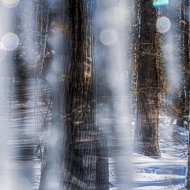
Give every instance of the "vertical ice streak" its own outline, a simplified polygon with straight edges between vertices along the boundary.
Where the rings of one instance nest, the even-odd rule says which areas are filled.
[[[125,0],[115,1],[105,0],[107,1],[98,1],[98,5],[96,15],[96,31],[99,38],[96,45],[96,69],[100,70],[106,82],[104,90],[106,96],[104,101],[104,97],[102,97],[103,112],[100,117],[102,127],[106,128],[109,120],[110,126],[105,130],[111,131],[113,139],[108,138],[110,149],[109,151],[113,154],[114,162],[115,165],[116,181],[114,185],[119,189],[132,189],[132,173],[131,166],[132,144],[132,137],[130,117],[130,112],[131,96],[129,88],[130,62],[130,53],[126,50],[129,48],[130,44],[131,20],[130,9],[131,11],[131,2]],[[97,82],[98,84],[101,77],[97,76]]]
[[[0,123],[1,121],[0,129],[1,133],[0,134],[0,156],[0,179],[1,189],[10,190],[13,180],[10,176],[10,174],[6,172],[7,170],[6,166],[10,164],[9,160],[8,162],[8,157],[11,153],[10,149],[7,148],[7,142],[9,137],[8,134],[8,127],[9,129],[8,118],[9,115],[8,110],[8,104],[9,106],[8,99],[8,95],[10,88],[9,84],[10,80],[8,69],[7,65],[8,59],[6,56],[7,53],[2,42],[1,43],[1,47],[0,54],[1,59],[0,60],[1,69],[0,78]],[[1,28],[0,36],[1,42],[3,36],[6,33],[11,22],[11,18],[9,10],[7,11],[5,6],[4,6],[2,2],[0,2],[0,30]]]
[[[22,52],[25,54],[24,59],[26,60],[24,60],[27,65],[35,64],[35,58],[37,54],[36,49],[37,42],[38,43],[40,42],[36,41],[35,41],[36,36],[39,36],[39,34],[37,30],[37,26],[38,22],[36,19],[38,18],[37,14],[40,14],[38,10],[40,6],[36,3],[36,4],[31,1],[23,1],[22,4],[23,5],[22,9],[20,13],[16,13],[20,15],[20,22],[22,29],[21,33],[23,37],[22,46]]]
[[[12,66],[14,63],[13,57],[12,55],[14,50],[18,47],[19,43],[19,38],[14,32],[12,27],[13,19],[14,12],[12,8],[18,5],[19,1],[11,1],[5,0],[0,3],[0,31],[1,29],[0,36],[1,44],[0,55],[1,59],[0,60],[1,69],[0,78],[0,122],[1,124],[0,129],[1,133],[0,152],[0,189],[5,190],[13,190],[17,185],[17,189],[25,188],[30,189],[29,182],[23,177],[18,173],[16,173],[10,170],[14,162],[13,161],[18,153],[17,149],[13,148],[16,136],[14,132],[14,126],[15,122],[11,122],[11,105],[12,93],[14,92],[14,88],[12,85],[13,79],[11,74]]]
[[[14,0],[2,0],[0,3],[0,58],[1,69],[0,78],[0,107],[1,111],[0,115],[2,143],[0,145],[1,160],[0,173],[0,182],[1,184],[0,189],[5,190],[10,190],[14,189],[21,190],[26,189],[31,190],[32,186],[28,179],[32,180],[33,174],[33,165],[31,160],[34,158],[34,151],[37,138],[35,138],[36,130],[35,126],[39,119],[35,114],[37,109],[36,105],[39,105],[39,95],[36,84],[37,84],[35,79],[36,61],[37,54],[41,54],[37,50],[37,43],[39,43],[35,37],[38,36],[37,31],[37,27],[38,23],[34,13],[38,12],[34,2]]]
[[[165,11],[161,11],[161,16],[157,21],[157,28],[158,32],[163,33],[165,41],[162,45],[162,50],[164,54],[164,60],[166,64],[166,72],[170,89],[177,89],[180,85],[181,70],[179,66],[180,64],[179,56],[180,52],[179,47],[179,38],[176,37],[179,36],[179,29],[177,29],[180,25],[176,22],[177,12],[179,15],[179,11],[177,7],[180,7],[178,1],[174,0],[165,8]]]
[[[157,29],[158,32],[162,34],[160,35],[161,39],[161,50],[163,55],[163,59],[166,72],[167,89],[165,89],[167,93],[166,95],[167,97],[167,106],[169,110],[166,110],[169,112],[172,122],[172,117],[176,117],[173,115],[176,114],[173,110],[173,105],[175,106],[174,98],[179,98],[179,91],[181,87],[182,77],[183,79],[181,67],[182,62],[181,58],[180,35],[180,26],[179,22],[180,18],[180,2],[176,0],[172,0],[166,7],[162,7],[158,8],[159,12],[159,13],[156,25]],[[171,124],[167,131],[171,135],[172,131],[171,127],[173,126]]]

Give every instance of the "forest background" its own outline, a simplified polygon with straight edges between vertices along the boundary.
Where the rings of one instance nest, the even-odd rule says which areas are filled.
[[[157,159],[161,156],[158,143],[159,115],[166,115],[171,118],[171,124],[175,121],[179,127],[189,128],[189,57],[189,2],[185,0],[178,1],[174,0],[162,5],[149,0],[119,1],[69,0],[38,0],[29,2],[25,0],[13,1],[4,0],[0,3],[1,17],[1,63],[2,67],[1,76],[1,115],[3,135],[7,140],[1,144],[1,152],[3,152],[2,163],[7,159],[11,162],[39,159],[41,163],[41,176],[39,190],[58,189],[91,189],[106,190],[110,188],[109,177],[109,165],[108,158],[114,157],[118,188],[132,189],[132,180],[129,176],[131,171],[130,156],[133,151]],[[4,36],[8,33],[15,34],[18,38]],[[189,188],[189,174],[188,170],[187,181],[187,188]],[[135,130],[131,126],[131,121],[135,121]],[[3,18],[8,18],[7,24],[3,23]],[[9,130],[4,131],[5,124]]]

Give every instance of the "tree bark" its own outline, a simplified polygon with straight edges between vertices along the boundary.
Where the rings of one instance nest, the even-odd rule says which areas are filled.
[[[93,37],[93,19],[94,15],[95,1],[85,0],[79,1],[70,0],[62,2],[64,1],[58,1],[54,6],[53,16],[54,18],[51,24],[53,32],[59,31],[57,38],[57,44],[61,45],[57,48],[56,46],[51,48],[55,52],[54,57],[58,56],[58,64],[56,67],[56,71],[53,77],[55,77],[52,84],[52,110],[53,114],[52,125],[53,131],[50,136],[50,142],[54,142],[57,135],[57,139],[54,146],[49,146],[46,164],[42,173],[40,188],[40,190],[46,190],[50,187],[47,187],[48,180],[47,176],[48,170],[55,172],[59,185],[58,189],[81,190],[92,190],[90,189],[104,190],[109,189],[108,182],[108,164],[106,144],[102,145],[99,139],[100,133],[96,124],[95,117],[95,106],[96,106],[92,72],[94,60],[93,53],[94,44]],[[52,154],[55,154],[54,147],[59,152],[55,160]],[[57,172],[53,169],[50,168],[56,168]],[[50,63],[50,68],[53,63]]]
[[[69,18],[70,37],[72,45],[71,54],[68,70],[68,74],[70,77],[67,84],[65,96],[66,98],[66,114],[67,112],[66,122],[67,144],[69,152],[66,156],[66,161],[65,166],[71,173],[74,176],[86,185],[82,187],[77,183],[73,188],[73,184],[67,183],[67,187],[73,189],[109,189],[108,182],[108,163],[106,149],[100,145],[98,128],[95,121],[95,108],[96,104],[93,83],[93,76],[92,74],[94,61],[93,52],[94,43],[93,40],[93,21],[95,6],[95,1],[84,0],[76,2],[71,0],[69,2],[70,20]],[[73,157],[77,157],[78,159],[74,159]],[[71,177],[69,180],[72,181]]]
[[[181,124],[182,127],[184,127],[184,119],[189,113],[188,120],[188,124],[187,128],[189,128],[189,140],[187,148],[188,148],[188,162],[186,184],[186,188],[189,189],[190,189],[190,127],[189,122],[190,116],[189,109],[190,104],[189,100],[190,80],[189,74],[190,70],[189,64],[190,62],[189,44],[190,40],[189,35],[189,26],[190,28],[189,21],[189,11],[188,13],[189,7],[189,1],[183,0],[181,2],[181,17],[180,27],[182,32],[180,41],[181,43],[182,48],[181,49],[181,64],[184,69],[181,86],[181,94],[180,98],[182,99],[183,103],[183,105],[182,116],[181,118],[177,120],[177,125],[180,124]]]
[[[135,135],[135,144],[137,151],[145,155],[150,156],[158,156],[160,155],[158,143],[158,122],[159,116],[158,93],[158,80],[159,82],[158,69],[156,63],[156,58],[155,54],[156,46],[156,12],[155,8],[152,6],[152,2],[147,0],[140,0],[140,20],[138,44],[139,48],[137,59],[137,104],[136,132]]]
[[[189,110],[189,89],[190,91],[189,84],[189,49],[188,51],[189,45],[189,33],[188,35],[189,29],[189,17],[188,13],[189,7],[189,2],[184,0],[182,0],[181,3],[181,14],[180,23],[179,25],[182,32],[180,35],[180,44],[182,48],[181,49],[180,63],[184,71],[181,77],[180,94],[179,96],[180,100],[180,104],[178,105],[180,112],[178,115],[178,118],[176,124],[179,126],[184,127],[188,127],[186,126],[185,125],[185,121],[187,121],[187,117]]]

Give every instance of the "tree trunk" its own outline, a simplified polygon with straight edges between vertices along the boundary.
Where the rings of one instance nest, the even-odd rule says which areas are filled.
[[[189,6],[189,2],[184,0],[182,0],[181,3],[181,9],[180,28],[182,32],[180,35],[180,44],[182,48],[181,49],[181,54],[180,59],[181,63],[180,63],[184,71],[181,78],[180,92],[180,96],[179,96],[181,105],[180,103],[178,106],[179,106],[180,113],[178,114],[177,125],[183,127],[188,127],[186,126],[185,125],[185,121],[187,121],[187,117],[189,110],[189,89],[190,91],[189,84],[189,49],[188,51],[189,45],[189,33],[188,35],[189,29],[189,12],[188,14]]]
[[[71,174],[81,181],[81,184],[75,184],[75,188],[71,182],[71,177],[67,183],[67,188],[76,189],[109,189],[108,182],[108,163],[106,151],[100,144],[99,138],[99,132],[95,120],[95,96],[93,86],[93,79],[92,74],[94,58],[93,55],[93,22],[95,3],[94,1],[85,0],[76,2],[71,0],[69,2],[70,20],[70,38],[72,43],[71,54],[68,70],[67,69],[69,77],[68,81],[65,96],[66,97],[65,101],[67,117],[65,118],[67,127],[66,131],[67,135],[67,150],[69,151],[66,157],[65,167],[71,172]]]
[[[177,120],[177,126],[181,121],[181,126],[184,127],[184,121],[186,118],[188,114],[189,116],[188,120],[189,134],[189,140],[187,148],[188,148],[188,160],[187,175],[186,188],[189,189],[190,189],[190,128],[189,121],[190,117],[189,110],[189,101],[190,81],[189,74],[190,70],[189,66],[190,62],[189,45],[190,40],[189,35],[189,26],[190,28],[189,21],[189,1],[181,0],[181,18],[180,23],[182,32],[180,41],[181,43],[182,48],[181,49],[181,65],[184,69],[181,85],[181,88],[182,90],[180,98],[182,99],[183,103],[183,108],[181,116],[183,116],[181,118]]]
[[[137,151],[145,155],[150,156],[158,156],[160,155],[158,143],[158,122],[159,116],[158,93],[158,69],[156,63],[156,55],[155,57],[156,49],[156,9],[152,6],[152,2],[147,0],[140,0],[140,27],[138,43],[139,49],[137,60],[137,105],[136,131],[135,136],[135,144]]]
[[[92,189],[103,190],[109,189],[108,182],[108,164],[106,144],[103,146],[99,139],[100,133],[95,121],[95,106],[96,106],[92,74],[94,58],[93,55],[93,48],[94,44],[93,39],[93,17],[95,5],[95,1],[86,0],[78,1],[70,0],[64,2],[60,0],[53,6],[54,10],[52,14],[54,18],[52,22],[51,21],[52,32],[58,32],[55,45],[51,48],[54,52],[54,57],[58,57],[56,60],[58,65],[54,66],[55,72],[53,76],[52,89],[52,110],[53,114],[52,125],[52,131],[50,137],[50,142],[54,142],[54,146],[49,146],[46,164],[42,174],[40,190],[47,190],[51,185],[48,180],[49,171],[55,175],[59,184],[59,189],[80,190],[88,190]],[[51,68],[54,61],[53,60],[49,67]],[[54,189],[56,186],[54,180]]]

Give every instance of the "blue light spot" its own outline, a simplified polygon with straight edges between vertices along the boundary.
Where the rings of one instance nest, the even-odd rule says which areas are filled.
[[[169,0],[154,0],[153,3],[154,8],[155,7],[167,5],[169,4]]]

